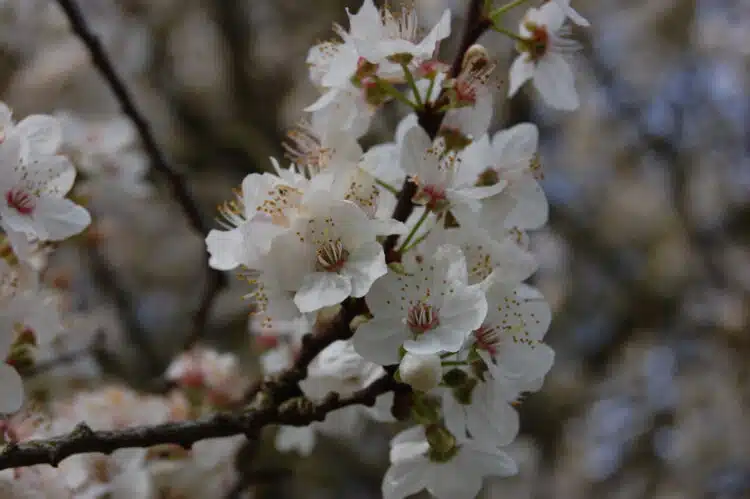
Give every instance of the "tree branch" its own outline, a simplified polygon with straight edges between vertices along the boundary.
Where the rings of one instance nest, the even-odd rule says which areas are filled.
[[[193,229],[204,236],[210,228],[202,217],[196,201],[191,194],[182,175],[170,165],[157,143],[149,124],[138,108],[124,81],[120,78],[104,48],[87,23],[75,0],[57,0],[68,20],[73,31],[87,48],[93,63],[112,91],[124,112],[133,123],[141,139],[143,146],[155,169],[165,177],[172,193]],[[211,306],[218,292],[227,285],[227,278],[222,272],[209,268],[206,260],[208,276],[199,306],[194,317],[194,328],[187,341],[192,345],[203,333]]]
[[[242,411],[235,413],[218,413],[195,421],[175,422],[110,431],[94,431],[84,423],[80,423],[73,431],[65,435],[45,440],[33,440],[22,443],[10,443],[0,454],[0,469],[46,464],[56,466],[64,459],[74,454],[89,453],[111,453],[120,448],[147,447],[163,444],[177,444],[189,450],[195,442],[206,439],[232,436],[242,434],[254,439],[263,427],[272,424],[304,426],[316,421],[323,421],[327,414],[335,410],[354,405],[373,406],[378,396],[396,388],[398,383],[386,374],[368,386],[344,398],[332,392],[321,403],[314,403],[303,397],[279,400],[278,394],[283,384],[268,384],[266,388],[257,394],[252,403]]]

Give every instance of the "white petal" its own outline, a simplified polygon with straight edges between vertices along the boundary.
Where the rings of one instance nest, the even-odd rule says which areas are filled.
[[[34,154],[51,155],[56,153],[60,147],[62,142],[62,130],[59,121],[51,116],[41,115],[31,115],[26,118],[17,124],[16,130],[28,140],[29,153]]]
[[[408,174],[422,176],[428,179],[436,175],[437,166],[436,161],[430,161],[433,155],[426,156],[426,150],[432,147],[432,142],[427,134],[421,126],[416,126],[411,128],[407,131],[402,145],[400,159],[401,165],[401,169]]]
[[[43,240],[59,241],[80,233],[91,223],[91,216],[87,210],[67,199],[61,198],[47,198],[39,198],[34,214],[36,227],[38,231],[38,237]]]
[[[61,156],[45,156],[25,165],[24,172],[26,176],[25,180],[28,184],[32,183],[40,189],[41,195],[46,194],[53,196],[60,197],[68,193],[72,187],[76,176],[76,171],[74,166],[70,162],[67,157]]]
[[[536,20],[539,24],[544,24],[551,32],[557,32],[562,26],[565,20],[565,13],[561,7],[561,3],[565,2],[565,0],[557,0],[554,2],[548,2],[541,6],[537,11]]]
[[[536,125],[529,123],[522,123],[496,133],[492,139],[492,152],[496,160],[496,168],[507,170],[511,169],[528,168],[530,162],[537,150],[539,133]]]
[[[510,80],[508,92],[508,96],[510,97],[514,96],[520,87],[534,75],[535,65],[530,60],[526,54],[520,54],[513,62],[510,69]]]
[[[209,255],[209,264],[212,268],[225,271],[233,269],[240,265],[237,257],[243,242],[243,238],[240,229],[233,229],[228,231],[215,230],[211,230],[207,236],[205,241]]]
[[[353,37],[365,39],[378,38],[382,28],[381,17],[379,12],[374,4],[373,0],[365,0],[356,14],[350,14],[348,7],[346,10],[349,18],[350,26],[350,33]]]
[[[295,295],[294,302],[301,312],[305,313],[314,311],[324,307],[335,305],[340,303],[351,294],[352,287],[351,280],[336,273],[328,272],[316,272],[311,274],[307,274],[303,279],[300,288]]]
[[[427,485],[427,490],[438,499],[474,499],[480,491],[482,483],[481,475],[477,473],[475,469],[461,465],[461,460],[460,455],[451,460],[430,470],[431,471],[430,478]]]
[[[463,456],[466,464],[472,467],[476,473],[482,476],[496,476],[503,477],[512,476],[518,473],[518,467],[515,461],[505,452],[483,445],[478,442],[473,442],[473,446],[464,448],[465,456]]]
[[[4,362],[0,362],[0,414],[10,414],[20,409],[23,403],[24,395],[23,384],[21,378],[15,369]]]
[[[589,21],[583,17],[583,16],[570,6],[570,0],[555,0],[558,5],[563,11],[571,21],[580,26],[586,27],[590,26]]]
[[[480,401],[472,399],[472,405],[467,411],[467,427],[473,438],[497,446],[504,446],[510,444],[516,436],[519,430],[519,416],[513,407],[506,401],[493,394],[484,394]],[[494,390],[494,385],[487,385],[482,387],[483,390],[490,391]],[[474,393],[475,397],[479,398],[480,393]]]
[[[548,202],[545,194],[543,190],[536,180],[529,174],[525,174],[513,184],[512,188],[507,190],[508,197],[515,200],[515,204],[507,216],[505,223],[506,227],[516,227],[523,230],[539,228],[547,222],[549,210]]]
[[[329,88],[341,86],[348,82],[356,70],[359,56],[351,45],[345,44],[339,46],[339,49],[331,61],[327,73],[322,79],[322,85]]]
[[[548,105],[554,108],[571,111],[577,109],[579,105],[579,100],[575,87],[574,76],[570,67],[563,57],[558,54],[549,53],[538,62],[536,70],[534,74],[533,83],[535,87]]]
[[[358,298],[364,296],[370,289],[374,281],[384,275],[388,272],[388,268],[385,262],[385,257],[382,246],[376,241],[372,241],[364,244],[350,254],[342,273],[351,279],[351,295]]]
[[[441,324],[447,325],[467,331],[472,331],[481,325],[485,318],[488,308],[486,298],[480,286],[476,285],[466,287],[459,284],[453,286],[454,292],[446,294],[445,300],[440,307],[440,318]]]
[[[420,491],[425,487],[425,480],[428,464],[422,459],[413,459],[392,464],[384,476],[382,486],[383,499],[403,499]]]
[[[449,36],[451,31],[451,13],[449,9],[446,9],[438,22],[428,34],[417,46],[418,56],[425,58],[430,58],[434,53],[439,41],[443,40]]]
[[[358,354],[367,360],[380,365],[391,365],[399,362],[399,349],[408,336],[402,319],[381,319],[375,318],[358,327],[352,339],[353,345]]]

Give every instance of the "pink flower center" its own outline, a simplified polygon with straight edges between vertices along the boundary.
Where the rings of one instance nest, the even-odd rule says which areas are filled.
[[[536,61],[545,56],[549,48],[550,38],[546,26],[529,23],[527,27],[531,33],[531,35],[526,42],[526,49],[532,60]]]
[[[9,190],[6,194],[6,201],[8,206],[23,215],[29,215],[33,213],[35,206],[33,195],[21,189],[16,189],[14,190]]]
[[[422,302],[420,302],[409,309],[407,317],[407,324],[411,332],[416,335],[420,335],[437,327],[440,323],[439,319],[438,312],[433,306]]]
[[[443,211],[449,205],[446,194],[445,189],[436,185],[428,184],[419,187],[417,192],[413,199],[413,202],[423,205],[429,210],[435,212]]]
[[[348,253],[340,240],[336,240],[320,245],[316,251],[317,265],[318,269],[328,272],[337,272],[341,270],[347,261]]]
[[[500,336],[496,328],[494,327],[484,325],[473,332],[477,348],[488,352],[490,355],[495,356],[497,352],[500,341]]]

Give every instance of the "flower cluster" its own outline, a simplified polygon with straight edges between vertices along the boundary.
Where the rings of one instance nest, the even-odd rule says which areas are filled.
[[[260,395],[279,395],[267,386],[281,387],[285,394],[275,401],[286,407],[339,407],[307,427],[281,426],[276,435],[277,450],[310,454],[318,434],[345,438],[359,434],[365,421],[408,420],[412,426],[394,436],[382,489],[385,499],[401,499],[424,490],[439,498],[475,498],[485,477],[513,475],[518,467],[505,450],[519,432],[518,405],[526,393],[539,390],[555,356],[543,341],[552,315],[541,293],[525,282],[537,269],[526,232],[544,226],[548,215],[536,126],[525,122],[491,134],[497,67],[482,45],[468,43],[452,64],[439,58],[440,43],[451,35],[451,14],[447,9],[431,29],[422,32],[415,10],[378,9],[372,0],[365,0],[356,14],[348,11],[349,27],[335,26],[336,39],[315,45],[308,53],[309,77],[321,93],[285,145],[288,165],[272,157],[269,172],[248,174],[232,199],[219,207],[219,227],[205,236],[209,266],[218,271],[236,271],[246,280],[254,314],[249,327],[262,351],[263,376],[281,381],[261,384]],[[148,133],[121,117],[95,121],[65,113],[13,121],[9,108],[0,105],[0,287],[0,413],[17,413],[25,400],[20,372],[32,364],[35,348],[64,329],[59,295],[43,286],[40,277],[46,255],[58,242],[80,233],[92,222],[88,211],[69,198],[78,170],[85,183],[77,185],[73,196],[95,199],[95,192],[123,191],[131,198],[149,196],[144,155],[136,148],[136,131],[149,147]],[[6,441],[51,438],[63,432],[95,432],[197,419],[215,411],[239,410],[245,403],[250,384],[235,356],[194,346],[174,359],[161,380],[170,384],[164,395],[143,396],[121,387],[101,388],[47,403],[45,424],[32,424],[19,415],[2,423]],[[0,472],[1,490],[43,490],[51,497],[205,497],[227,494],[238,480],[233,464],[242,436],[199,441],[190,450],[171,445],[74,455],[55,470],[40,467]],[[506,13],[526,2],[517,0],[493,9],[491,1],[483,1],[476,37],[491,28],[509,37],[520,53],[509,69],[508,97],[530,80],[546,104],[565,111],[579,105],[568,57],[577,47],[568,37],[567,20],[584,27],[589,23],[564,0],[549,1],[527,11],[516,34],[502,26]],[[365,149],[363,137],[386,105],[405,111],[392,139]],[[377,399],[360,395],[385,379],[390,383]],[[344,397],[367,401],[368,407],[343,403]],[[294,417],[276,420],[295,425]]]
[[[551,320],[549,307],[537,289],[523,283],[537,268],[525,233],[547,223],[547,201],[538,181],[542,176],[537,127],[526,122],[490,135],[495,65],[480,44],[468,48],[457,71],[437,58],[438,43],[450,35],[450,13],[447,9],[433,28],[421,36],[415,11],[378,10],[371,0],[365,0],[357,13],[348,12],[350,29],[334,26],[339,39],[318,44],[307,54],[311,80],[321,91],[321,97],[306,109],[311,117],[289,135],[287,167],[272,159],[273,173],[248,174],[233,200],[220,207],[222,229],[211,231],[206,240],[212,267],[223,270],[238,269],[247,279],[255,312],[252,328],[266,349],[263,365],[269,375],[289,367],[301,350],[303,335],[325,336],[339,320],[349,325],[315,360],[300,388],[309,399],[320,399],[329,391],[349,394],[386,372],[411,388],[408,417],[417,425],[397,435],[391,443],[391,465],[381,486],[386,499],[404,498],[423,489],[440,498],[475,497],[484,477],[514,475],[517,466],[502,449],[514,440],[520,426],[515,406],[525,393],[538,390],[553,363],[554,352],[542,342]],[[565,0],[558,0],[527,11],[517,35],[500,26],[503,15],[520,1],[483,13],[489,22],[516,42],[520,54],[510,69],[510,96],[529,78],[549,106],[571,110],[579,103],[566,57],[576,45],[566,39],[565,20],[588,24]],[[410,109],[398,126],[394,141],[363,150],[359,141],[380,109],[393,100]],[[388,413],[347,409],[332,414],[314,428],[326,434],[354,433],[354,417],[384,418]],[[313,429],[281,428],[277,447],[309,453],[314,442]]]

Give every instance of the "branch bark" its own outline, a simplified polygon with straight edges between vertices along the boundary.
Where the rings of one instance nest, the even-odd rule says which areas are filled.
[[[150,426],[143,426],[111,431],[94,431],[84,423],[79,423],[75,429],[68,434],[46,440],[33,440],[22,443],[10,443],[0,454],[0,470],[42,464],[56,466],[64,459],[74,454],[89,453],[111,453],[120,448],[147,447],[162,444],[177,444],[189,450],[195,442],[206,439],[225,437],[242,434],[254,439],[262,428],[271,424],[280,424],[296,426],[305,426],[315,421],[321,421],[332,411],[353,405],[373,406],[378,396],[396,388],[397,382],[390,376],[386,374],[368,386],[344,398],[332,392],[321,402],[315,403],[304,397],[299,397],[280,400],[279,394],[283,393],[284,383],[269,383],[256,396],[252,403],[243,410],[235,413],[218,413],[195,421],[173,422]]]

